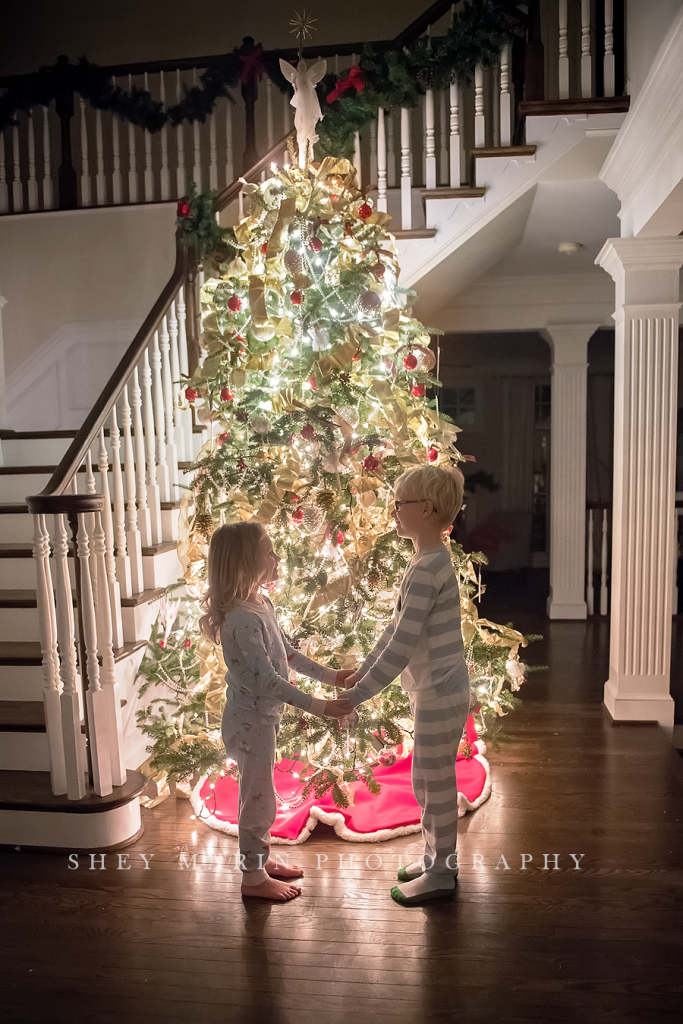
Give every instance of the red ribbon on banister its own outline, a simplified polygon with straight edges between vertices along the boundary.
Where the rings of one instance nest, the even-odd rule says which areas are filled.
[[[249,84],[262,79],[264,70],[263,61],[263,52],[260,45],[251,53],[241,53],[239,58],[242,66],[240,78],[243,84]]]
[[[331,103],[338,99],[343,93],[355,87],[357,93],[364,89],[364,82],[362,76],[362,71],[359,65],[355,65],[350,68],[346,78],[338,81],[334,88],[327,96],[327,102]]]

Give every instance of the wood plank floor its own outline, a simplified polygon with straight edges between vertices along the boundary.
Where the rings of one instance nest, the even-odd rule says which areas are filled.
[[[601,692],[606,673],[606,623],[544,623],[529,616],[520,626],[548,634],[527,657],[550,666],[524,684],[524,706],[509,717],[503,738],[490,753],[495,791],[484,807],[460,821],[461,874],[457,897],[440,905],[403,909],[388,898],[399,856],[405,861],[420,848],[415,835],[384,844],[346,844],[322,827],[295,854],[306,870],[302,897],[286,906],[260,905],[240,899],[234,862],[235,842],[191,820],[188,802],[171,800],[143,813],[146,831],[125,853],[130,870],[116,870],[117,854],[106,855],[106,870],[90,870],[90,857],[80,855],[78,870],[70,870],[67,855],[1,852],[0,1011],[1,1020],[80,1024],[162,1024],[212,1021],[222,1024],[400,1024],[593,1022],[679,1024],[683,1021],[683,793],[681,761],[655,726],[613,727],[601,708]],[[544,854],[558,854],[559,870],[544,870]],[[180,865],[196,854],[196,871]]]

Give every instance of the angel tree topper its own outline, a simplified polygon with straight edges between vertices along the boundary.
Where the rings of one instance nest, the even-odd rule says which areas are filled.
[[[280,66],[283,76],[292,84],[294,91],[290,104],[295,108],[295,124],[299,157],[299,167],[304,168],[313,155],[313,148],[318,139],[316,128],[317,123],[323,117],[315,87],[325,74],[327,69],[327,63],[324,59],[317,61],[308,69],[305,60],[300,60],[296,68],[280,57]]]

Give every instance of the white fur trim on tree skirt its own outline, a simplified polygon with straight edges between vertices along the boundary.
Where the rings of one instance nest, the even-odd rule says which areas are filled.
[[[271,844],[298,845],[307,840],[318,822],[330,825],[341,839],[352,842],[373,842],[384,841],[419,832],[421,828],[419,823],[399,827],[392,829],[381,829],[371,833],[356,833],[347,826],[342,812],[327,811],[315,805],[311,806],[308,821],[297,839],[288,839],[271,836]],[[197,818],[216,830],[232,836],[238,836],[238,824],[225,821],[208,812],[199,794],[207,775],[198,781],[191,794],[190,801]],[[462,793],[458,792],[458,816],[462,817],[469,811],[475,810],[490,796],[492,789],[490,774],[490,767],[486,759],[479,753],[474,755],[475,759],[481,763],[485,772],[485,782],[481,794],[472,802]]]

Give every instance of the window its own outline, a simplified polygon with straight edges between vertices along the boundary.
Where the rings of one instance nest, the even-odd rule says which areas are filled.
[[[439,403],[442,411],[452,418],[456,425],[464,429],[473,429],[476,424],[476,417],[477,407],[475,387],[446,388],[442,389],[439,394]]]

